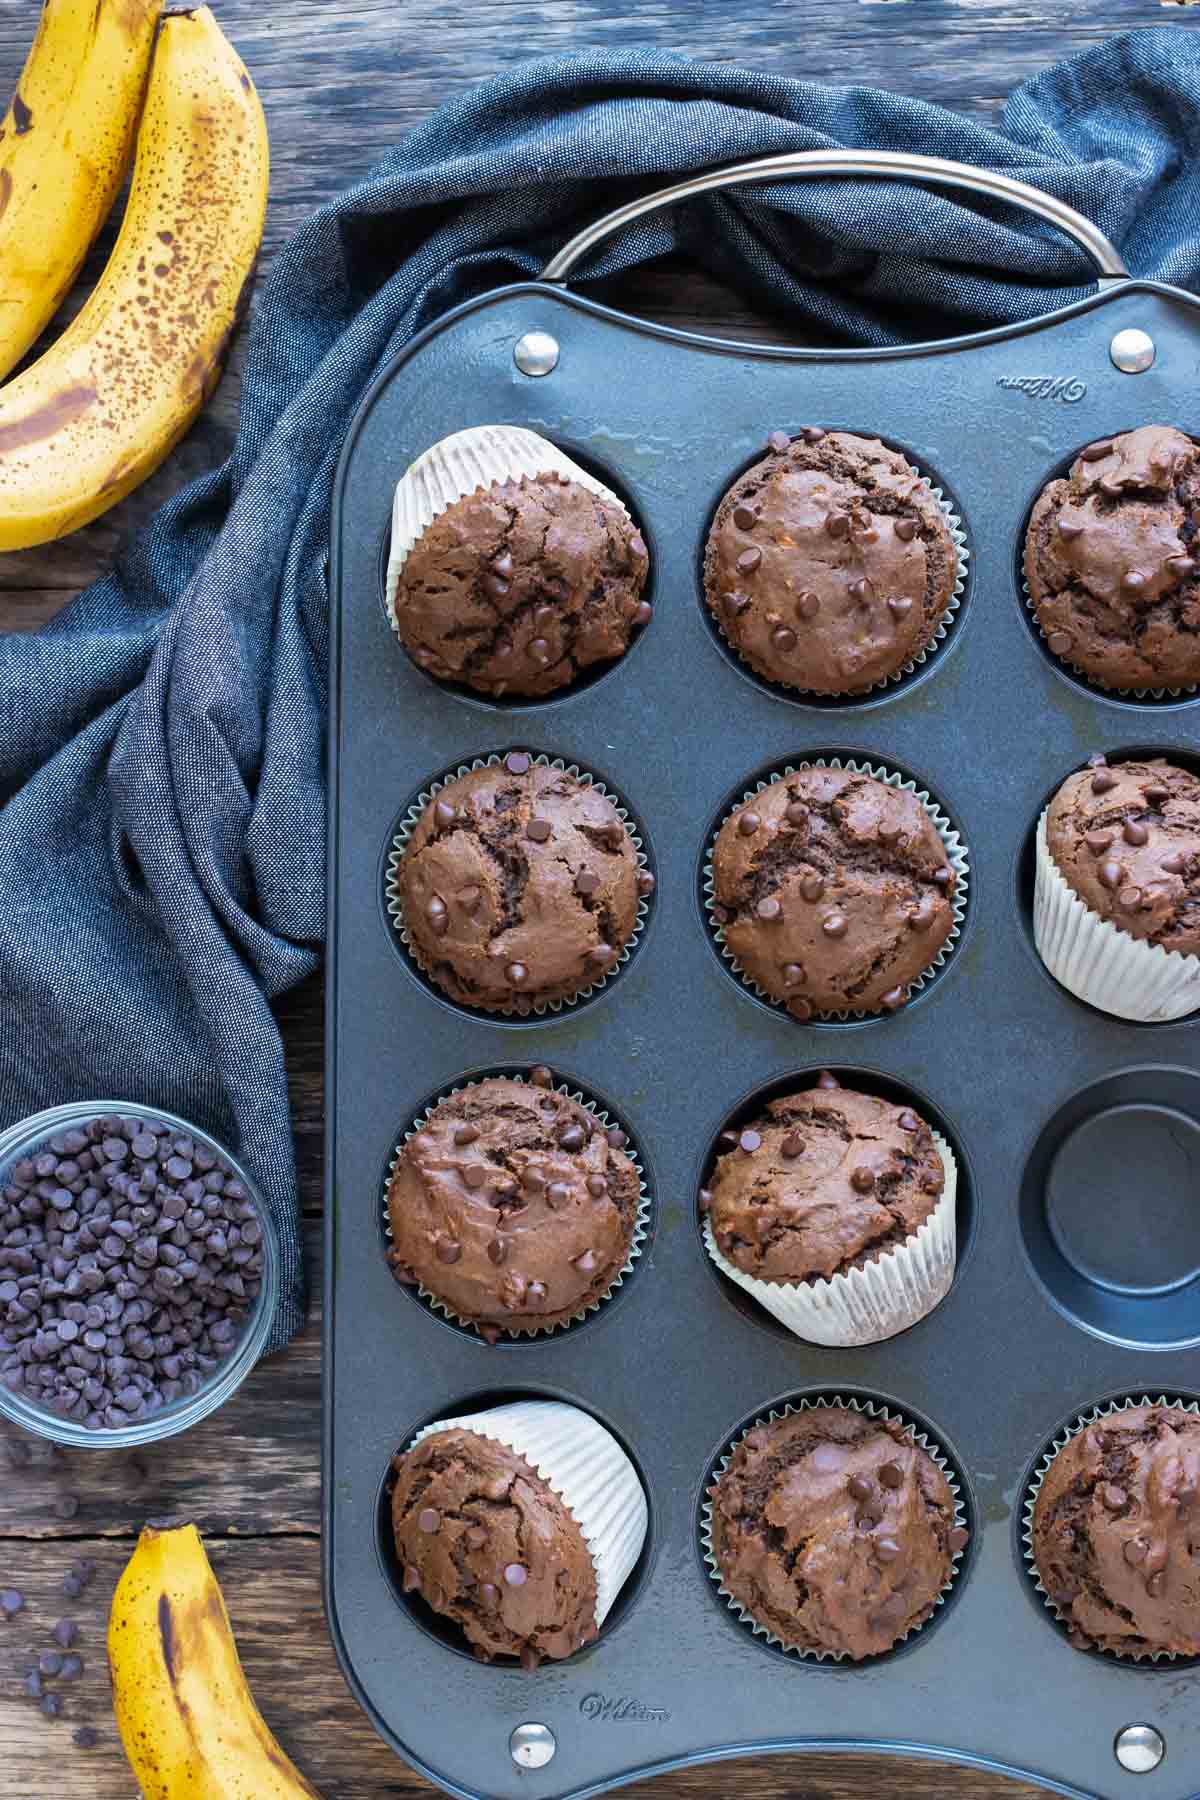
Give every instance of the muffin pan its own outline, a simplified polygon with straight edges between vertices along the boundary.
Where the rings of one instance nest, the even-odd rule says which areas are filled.
[[[1167,286],[1130,280],[1027,326],[916,350],[819,353],[721,343],[643,324],[536,282],[470,300],[425,333],[376,381],[351,430],[335,492],[333,549],[324,1558],[329,1626],[351,1685],[378,1729],[419,1769],[456,1795],[545,1800],[592,1795],[668,1766],[773,1749],[863,1747],[987,1765],[1074,1796],[1184,1798],[1200,1790],[1200,1670],[1184,1662],[1127,1666],[1068,1645],[1023,1562],[1021,1503],[1046,1447],[1082,1412],[1124,1396],[1200,1394],[1200,1062],[1195,1020],[1135,1027],[1080,1005],[1043,971],[1028,939],[1026,849],[1044,797],[1094,750],[1186,754],[1200,724],[1200,699],[1139,703],[1086,690],[1043,651],[1024,608],[1018,554],[1032,497],[1081,444],[1136,424],[1165,419],[1192,433],[1200,306]],[[626,495],[651,548],[654,615],[631,654],[594,681],[531,707],[470,700],[415,670],[389,631],[380,592],[393,483],[414,456],[447,432],[489,420],[531,426]],[[383,1254],[381,1170],[427,1098],[489,1069],[538,1065],[613,1106],[651,1175],[656,1225],[626,1289],[582,1326],[489,1348],[397,1289]],[[952,492],[970,547],[969,597],[945,641],[912,678],[846,705],[809,703],[748,680],[713,634],[700,582],[704,537],[719,497],[772,431],[809,424],[879,434]],[[959,1267],[946,1300],[902,1336],[858,1350],[809,1347],[775,1327],[713,1272],[695,1220],[696,1193],[715,1133],[756,1094],[804,1084],[823,1065],[881,1091],[926,1096],[966,1175]],[[408,968],[383,904],[383,873],[399,810],[448,769],[517,746],[593,770],[630,804],[653,846],[658,889],[635,956],[605,984],[603,1002],[518,1022],[445,1005]],[[918,1000],[880,1019],[803,1025],[763,1003],[721,963],[702,907],[702,860],[715,819],[766,770],[829,754],[901,769],[938,800],[970,849],[970,904],[960,941]],[[652,1529],[640,1567],[595,1646],[533,1672],[476,1663],[396,1590],[381,1501],[390,1458],[425,1422],[516,1394],[564,1399],[593,1413],[627,1446],[650,1498]],[[971,1538],[945,1607],[899,1649],[857,1667],[800,1660],[758,1640],[721,1600],[703,1565],[702,1512],[709,1475],[749,1419],[834,1394],[888,1407],[924,1430],[955,1469]],[[1167,1752],[1149,1773],[1131,1774],[1114,1748],[1133,1725],[1160,1733]],[[513,347],[539,331],[559,346],[550,374],[523,374]],[[1153,366],[1124,374],[1109,347],[1130,330],[1154,339]]]

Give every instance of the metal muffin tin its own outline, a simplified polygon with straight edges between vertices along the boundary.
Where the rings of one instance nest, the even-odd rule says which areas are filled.
[[[1114,1396],[1200,1393],[1200,1081],[1195,1023],[1132,1026],[1080,1005],[1043,970],[1031,943],[1032,829],[1048,794],[1093,751],[1154,750],[1192,763],[1200,701],[1133,703],[1092,690],[1048,655],[1022,602],[1018,559],[1028,510],[1040,487],[1088,440],[1154,420],[1199,430],[1200,306],[1183,291],[1132,279],[1094,228],[1018,183],[941,163],[825,155],[770,160],[767,175],[903,172],[1022,200],[1075,235],[1101,267],[1102,291],[1030,325],[914,349],[828,353],[714,341],[649,325],[571,296],[558,285],[580,253],[657,196],[590,230],[533,281],[465,303],[420,336],[375,382],[351,429],[335,491],[333,550],[324,1557],[329,1624],[348,1679],[375,1725],[408,1760],[455,1795],[581,1798],[670,1766],[764,1750],[878,1748],[1018,1772],[1066,1795],[1182,1800],[1200,1790],[1200,1669],[1186,1661],[1135,1666],[1073,1648],[1036,1592],[1021,1555],[1022,1496],[1044,1450],[1076,1415]],[[393,483],[420,450],[459,427],[498,420],[533,427],[610,481],[629,502],[651,548],[653,619],[617,664],[563,695],[538,704],[493,705],[429,680],[402,653],[383,613],[381,570]],[[400,1133],[431,1096],[471,1073],[542,1064],[613,1112],[636,1138],[655,1208],[636,1278],[582,1326],[491,1349],[423,1306],[391,1279],[379,1222],[383,1174]],[[758,683],[719,640],[702,602],[701,551],[717,500],[773,430],[807,423],[878,434],[902,449],[948,493],[970,536],[970,582],[955,630],[912,678],[860,700],[815,704]],[[429,780],[477,756],[515,745],[580,763],[628,799],[643,823],[659,890],[638,954],[590,1003],[526,1022],[477,1016],[440,999],[404,959],[383,901],[387,854],[398,814]],[[702,858],[720,810],[765,768],[829,752],[900,767],[936,798],[970,847],[972,897],[962,939],[937,979],[897,1015],[805,1027],[759,1002],[722,963],[702,914]],[[867,1349],[829,1351],[793,1340],[719,1276],[703,1252],[695,1200],[717,1130],[767,1093],[808,1084],[821,1066],[913,1101],[952,1142],[963,1174],[959,1271],[945,1303],[903,1336]],[[896,1652],[859,1666],[800,1661],[762,1643],[729,1611],[702,1565],[702,1490],[732,1437],[771,1406],[823,1393],[881,1401],[929,1433],[959,1474],[973,1539],[946,1605]],[[385,1483],[390,1456],[432,1418],[516,1394],[557,1397],[591,1410],[625,1442],[647,1487],[652,1521],[644,1558],[594,1647],[536,1672],[479,1664],[397,1589],[387,1544]],[[679,193],[763,177],[754,166],[709,174]]]

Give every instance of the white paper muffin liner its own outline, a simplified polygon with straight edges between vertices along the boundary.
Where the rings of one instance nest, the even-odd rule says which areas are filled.
[[[1036,871],[1033,916],[1035,942],[1041,959],[1054,977],[1078,998],[1116,1017],[1141,1022],[1165,1022],[1178,1019],[1200,1008],[1200,958],[1138,940],[1089,908],[1068,884],[1049,852],[1046,829],[1047,809],[1039,817],[1036,838]]]
[[[728,1259],[718,1247],[709,1216],[703,1219],[703,1236],[708,1253],[717,1268],[798,1337],[806,1342],[839,1347],[863,1346],[895,1336],[930,1313],[948,1293],[955,1272],[957,1166],[947,1142],[935,1131],[932,1136],[945,1172],[945,1185],[936,1207],[915,1234],[871,1263],[831,1277],[793,1283],[772,1282],[747,1275]]]
[[[623,1284],[641,1254],[649,1228],[651,1204],[645,1180],[645,1173],[632,1138],[621,1148],[634,1167],[640,1184],[634,1229],[626,1259],[603,1294],[586,1303],[566,1320],[524,1326],[514,1329],[500,1328],[500,1337],[516,1340],[561,1332],[600,1310]],[[458,1084],[437,1097],[411,1123],[396,1146],[388,1166],[383,1189],[383,1230],[389,1245],[392,1239],[388,1198],[395,1171],[405,1145],[421,1131],[438,1107],[450,1098],[497,1077],[484,1075]],[[604,1130],[625,1128],[594,1102],[566,1083],[557,1083],[546,1089],[518,1073],[501,1078],[520,1081],[538,1093],[554,1092],[573,1101],[590,1113]],[[427,1305],[464,1329],[479,1333],[478,1321],[464,1317],[419,1281],[414,1290]]]
[[[1023,1552],[1027,1570],[1035,1588],[1047,1608],[1060,1623],[1069,1626],[1071,1621],[1057,1606],[1042,1584],[1034,1552],[1033,1521],[1038,1496],[1053,1461],[1069,1441],[1097,1421],[1125,1411],[1147,1406],[1176,1409],[1200,1415],[1200,1403],[1161,1395],[1154,1398],[1144,1394],[1094,1406],[1080,1415],[1056,1437],[1041,1459],[1027,1487],[1023,1506],[1024,1520],[1022,1530]],[[1094,1654],[1107,1657],[1119,1663],[1168,1663],[1181,1661],[1180,1654],[1166,1651],[1140,1652],[1132,1651],[1120,1652],[1098,1644],[1087,1644],[1086,1648]]]
[[[1093,691],[1103,697],[1117,696],[1128,699],[1149,700],[1177,699],[1184,696],[1195,694],[1198,690],[1196,684],[1180,687],[1108,688],[1066,656],[1062,656],[1050,649],[1047,635],[1037,614],[1036,605],[1024,575],[1021,583],[1025,607],[1037,633],[1048,653],[1054,660],[1070,670]]]
[[[462,765],[427,786],[410,806],[394,836],[388,855],[385,887],[387,911],[409,957],[445,998],[477,1018],[539,1016],[558,1012],[592,996],[626,964],[644,928],[649,911],[649,896],[639,895],[633,932],[610,966],[568,998],[533,1001],[527,1007],[483,1008],[456,1001],[438,985],[409,931],[405,918],[399,882],[399,869],[407,844],[425,809],[447,785],[480,768],[499,765],[505,760],[502,753],[493,753]],[[567,774],[607,798],[623,823],[634,846],[639,874],[650,870],[642,839],[623,801],[593,774],[573,763],[541,753],[529,752],[531,764],[549,767]]]
[[[957,876],[956,889],[951,902],[953,920],[950,933],[930,963],[907,987],[907,1000],[915,997],[947,960],[960,938],[966,911],[970,869],[968,848],[931,796],[912,780],[879,765],[834,756],[796,759],[768,773],[726,810],[713,832],[706,851],[703,885],[705,911],[724,960],[750,991],[786,1015],[786,1004],[767,992],[749,975],[727,945],[723,928],[712,915],[719,903],[715,897],[712,861],[718,835],[729,817],[743,805],[777,781],[808,767],[834,768],[872,777],[888,785],[914,794],[933,823]],[[809,1023],[877,1018],[884,1015],[868,1010],[840,1010],[814,1013]]]
[[[510,481],[530,480],[551,473],[578,484],[612,504],[634,523],[620,498],[595,477],[580,467],[549,441],[528,429],[506,425],[485,425],[464,429],[439,441],[420,455],[402,475],[395,490],[386,578],[386,609],[393,631],[399,633],[395,606],[400,573],[416,541],[435,518],[468,494]]]
[[[418,1431],[408,1449],[440,1431],[465,1429],[502,1445],[525,1459],[563,1502],[581,1531],[596,1573],[595,1623],[601,1627],[642,1552],[648,1526],[648,1507],[641,1483],[632,1462],[611,1434],[590,1415],[566,1403],[550,1401],[522,1401],[438,1421]]]
[[[898,1421],[911,1441],[925,1451],[946,1477],[954,1505],[954,1527],[966,1527],[966,1518],[961,1493],[954,1471],[938,1445],[902,1415],[884,1404],[832,1395],[815,1399],[804,1398],[774,1409],[753,1421],[730,1443],[714,1473],[710,1487],[715,1487],[739,1445],[752,1430],[799,1412],[833,1408],[859,1412],[874,1419]],[[707,1496],[701,1514],[701,1538],[708,1572],[728,1606],[753,1634],[776,1648],[804,1660],[842,1662],[848,1660],[846,1652],[803,1647],[783,1642],[747,1610],[725,1586],[712,1541],[713,1501]],[[950,1572],[934,1603],[935,1611],[943,1605],[954,1584],[966,1548],[952,1553]],[[929,1617],[903,1633],[889,1649],[868,1660],[877,1661],[917,1635],[929,1621]]]
[[[961,518],[953,509],[941,488],[937,486],[915,465],[908,463],[907,467],[927,494],[935,500],[945,519],[954,543],[956,558],[956,573],[951,595],[927,642],[898,669],[865,689],[844,690],[836,693],[805,688],[754,673],[774,689],[786,695],[815,698],[831,702],[854,702],[871,693],[886,692],[923,665],[944,640],[956,622],[966,584],[970,551]],[[752,669],[737,645],[729,636],[717,611],[706,603],[706,608],[723,641],[743,666]]]

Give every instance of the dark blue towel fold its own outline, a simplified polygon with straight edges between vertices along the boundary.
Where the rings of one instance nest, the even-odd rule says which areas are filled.
[[[162,1105],[207,1127],[243,1157],[269,1198],[285,1240],[285,1295],[272,1342],[285,1342],[303,1318],[304,1290],[284,1066],[269,1002],[316,966],[323,933],[327,511],[336,458],[357,401],[385,360],[446,307],[488,287],[532,274],[578,226],[620,201],[705,166],[830,144],[916,150],[1006,170],[1070,202],[1116,240],[1133,271],[1195,286],[1200,257],[1200,36],[1181,26],[1136,31],[1045,73],[1013,93],[997,130],[894,94],[866,88],[829,89],[753,71],[640,52],[528,63],[436,112],[347,193],[314,215],[275,260],[256,298],[234,454],[168,503],[115,567],[38,634],[0,636],[0,1127],[41,1106],[84,1096]],[[1086,290],[1089,274],[1073,247],[1008,210],[906,187],[841,183],[748,189],[655,216],[606,246],[588,275],[610,274],[671,250],[688,253],[808,334],[879,345],[1031,317]]]

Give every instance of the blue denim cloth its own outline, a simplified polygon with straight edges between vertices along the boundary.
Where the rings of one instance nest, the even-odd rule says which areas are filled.
[[[253,312],[236,447],[227,463],[174,497],[106,575],[37,634],[0,636],[0,1125],[67,1098],[99,1097],[162,1105],[210,1129],[244,1159],[271,1203],[285,1246],[284,1296],[272,1344],[284,1343],[303,1319],[304,1285],[283,1055],[269,1003],[316,967],[323,933],[327,518],[334,465],[357,401],[383,363],[438,313],[485,288],[532,275],[573,230],[618,202],[708,165],[811,147],[853,145],[928,152],[1010,171],[1087,213],[1121,247],[1132,270],[1194,285],[1200,265],[1200,35],[1171,26],[1130,33],[1043,74],[1013,93],[998,130],[886,91],[816,85],[653,53],[591,54],[525,64],[456,99],[415,130],[351,190],[315,214],[273,262]],[[878,345],[1024,319],[1087,291],[1089,275],[1071,244],[1016,213],[904,186],[844,183],[747,189],[654,216],[607,245],[587,273],[594,278],[679,250],[795,323],[795,335]]]

